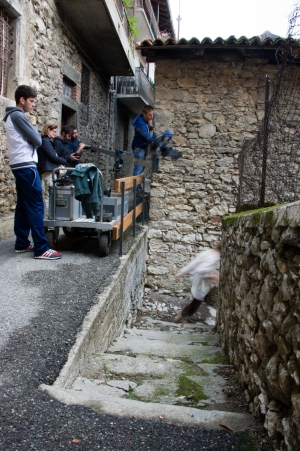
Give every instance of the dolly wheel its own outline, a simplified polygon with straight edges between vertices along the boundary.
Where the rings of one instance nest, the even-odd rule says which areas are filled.
[[[101,257],[108,256],[110,252],[110,242],[109,237],[107,233],[102,233],[98,238],[100,250],[100,255]]]
[[[78,237],[80,234],[79,230],[77,228],[69,227],[63,227],[63,231],[66,236],[69,237]]]

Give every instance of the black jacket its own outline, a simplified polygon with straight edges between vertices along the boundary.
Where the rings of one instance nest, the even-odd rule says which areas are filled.
[[[57,155],[67,161],[67,163],[69,167],[71,163],[70,156],[70,149],[68,145],[68,141],[66,140],[64,140],[60,137],[55,137],[54,140],[54,144]]]
[[[47,136],[42,136],[42,145],[37,149],[38,155],[38,169],[41,174],[47,171],[51,171],[59,165],[64,165],[67,163],[65,159],[57,156],[55,149],[54,144],[51,139]]]

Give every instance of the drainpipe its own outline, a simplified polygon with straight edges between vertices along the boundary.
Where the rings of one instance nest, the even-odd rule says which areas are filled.
[[[109,148],[114,151],[115,147],[115,137],[116,115],[116,100],[117,98],[116,93],[117,81],[117,77],[113,77],[113,90],[112,87],[109,91],[109,100],[108,119],[107,132],[108,140],[107,138]],[[109,172],[109,168],[106,160],[106,170],[105,172],[106,176],[106,180],[108,180]]]

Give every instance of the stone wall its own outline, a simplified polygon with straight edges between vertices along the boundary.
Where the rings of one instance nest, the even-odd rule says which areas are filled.
[[[189,282],[174,285],[174,274],[182,266],[200,249],[212,246],[221,237],[221,216],[235,212],[238,181],[237,157],[244,138],[253,138],[259,122],[264,117],[264,96],[265,74],[273,75],[277,67],[267,64],[267,60],[247,58],[243,61],[236,58],[221,61],[205,60],[176,60],[160,59],[156,61],[155,92],[155,132],[170,128],[174,135],[172,145],[184,153],[180,160],[161,159],[159,173],[153,175],[151,193],[148,272],[146,282],[149,286],[162,292],[179,294],[189,289]]]
[[[15,197],[16,191],[14,179],[12,175],[11,171],[8,165],[8,158],[5,135],[5,123],[2,121],[0,121],[0,217],[3,217],[3,214],[6,214],[6,216],[13,212],[15,207]],[[5,112],[5,108],[8,106],[14,106],[16,103],[7,98],[0,97],[0,114],[3,119]]]
[[[300,274],[299,270],[300,258],[300,202],[250,214],[236,215],[223,219],[221,271],[220,276],[220,293],[218,313],[218,327],[223,345],[231,363],[235,366],[254,415],[263,416],[266,429],[280,450],[300,450],[300,432],[299,428],[300,414]]]
[[[120,266],[111,283],[98,298],[98,301],[86,316],[82,326],[82,330],[78,335],[76,341],[69,354],[68,360],[52,387],[44,386],[53,395],[58,388],[69,388],[85,366],[89,360],[91,355],[97,353],[105,351],[113,340],[120,335],[123,330],[131,327],[142,305],[143,276],[145,269],[145,262],[147,251],[147,232],[143,231],[134,240],[127,254],[122,257]]]

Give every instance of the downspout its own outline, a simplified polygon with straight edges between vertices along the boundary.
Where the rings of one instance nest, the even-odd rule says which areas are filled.
[[[107,130],[108,144],[109,149],[113,151],[115,150],[115,145],[116,111],[116,93],[117,81],[117,77],[113,77],[113,85],[109,91],[109,101]],[[106,182],[109,177],[109,168],[108,159],[112,157],[107,156],[106,159],[106,165],[105,163],[106,169],[105,168]]]

